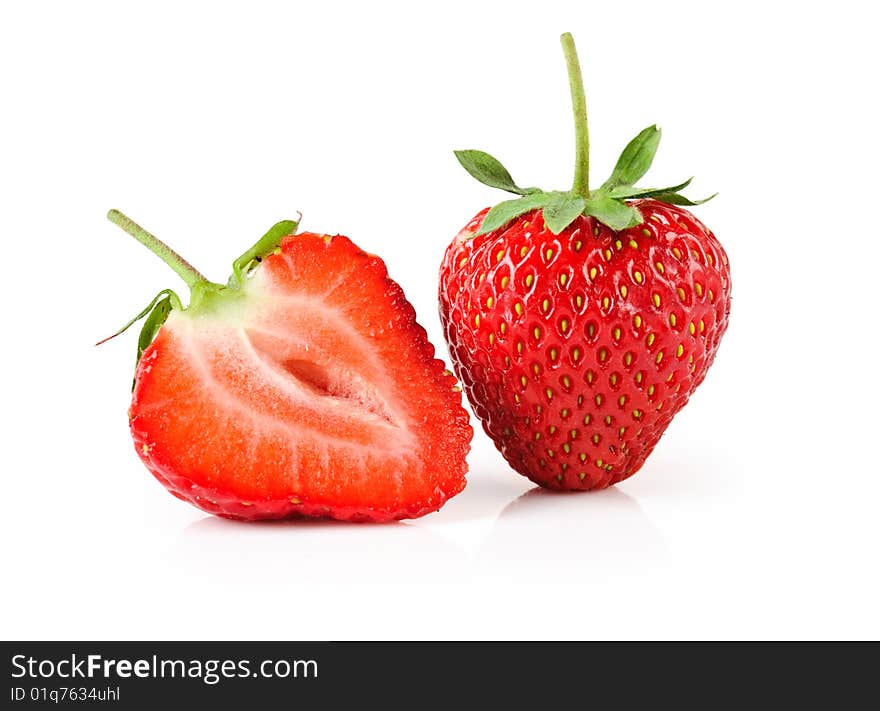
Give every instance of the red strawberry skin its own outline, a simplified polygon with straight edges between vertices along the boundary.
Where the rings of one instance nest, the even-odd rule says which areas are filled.
[[[731,279],[728,258],[715,236],[687,210],[651,199],[629,201],[643,216],[643,224],[616,232],[589,216],[579,216],[557,236],[547,230],[540,210],[529,212],[494,232],[475,237],[487,209],[475,216],[448,247],[440,271],[440,313],[452,360],[475,412],[489,436],[514,470],[545,487],[568,490],[600,489],[624,480],[639,470],[672,419],[706,376],[728,324]]]
[[[455,379],[434,356],[434,350],[400,287],[389,278],[383,260],[360,250],[347,238],[304,233],[283,238],[280,249],[267,257],[242,288],[241,298],[191,314],[174,310],[139,362],[129,419],[137,452],[150,471],[172,494],[208,512],[233,519],[251,520],[314,516],[354,521],[384,521],[417,517],[437,509],[465,487],[466,459],[472,434]]]

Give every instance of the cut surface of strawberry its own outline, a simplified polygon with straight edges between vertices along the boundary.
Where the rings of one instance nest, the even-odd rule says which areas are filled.
[[[148,468],[174,495],[216,515],[247,520],[318,516],[347,520],[382,521],[416,517],[435,510],[465,487],[466,455],[472,434],[455,380],[435,354],[400,286],[389,278],[382,259],[364,252],[345,237],[304,233],[286,235],[246,264],[237,262],[230,284],[194,292],[188,309],[172,308],[156,331],[139,356],[129,420],[137,451]]]

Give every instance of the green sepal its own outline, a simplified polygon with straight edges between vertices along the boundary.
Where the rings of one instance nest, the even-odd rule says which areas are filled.
[[[674,186],[663,188],[638,188],[631,185],[618,186],[607,192],[610,197],[621,199],[626,198],[630,199],[654,197],[663,194],[677,193],[687,187],[693,181],[692,177],[682,183]]]
[[[552,197],[552,194],[544,193],[532,193],[517,199],[502,202],[496,205],[486,214],[480,227],[475,236],[483,235],[498,229],[517,217],[532,210],[544,207]]]
[[[145,320],[138,338],[137,355],[136,364],[139,362],[144,352],[154,340],[157,333],[167,319],[171,311],[174,307],[171,294],[169,294],[157,302],[154,307]]]
[[[283,220],[274,225],[248,250],[233,262],[233,273],[229,280],[229,286],[235,288],[241,285],[245,277],[267,256],[278,248],[283,238],[295,233],[302,218],[301,213],[296,220]]]
[[[522,188],[516,185],[507,169],[495,158],[489,154],[478,150],[469,149],[454,151],[455,156],[464,169],[473,177],[480,182],[490,187],[501,189],[514,194],[525,195],[537,192],[537,188]]]
[[[629,205],[624,201],[601,195],[587,199],[583,214],[592,216],[613,230],[618,231],[643,223],[643,219],[640,213],[633,207]]]
[[[674,192],[667,193],[658,193],[652,196],[655,199],[659,201],[674,205],[685,206],[696,206],[707,202],[717,196],[718,193],[713,194],[704,199],[696,200],[692,200]]]
[[[543,209],[543,215],[546,226],[553,234],[558,234],[567,227],[584,211],[586,204],[585,198],[568,193],[553,193]]]
[[[600,190],[607,191],[619,186],[632,186],[649,170],[657,150],[661,136],[661,130],[654,125],[644,129],[633,139],[628,143],[621,154],[609,179],[601,186]]]
[[[122,334],[138,321],[151,313],[164,296],[169,302],[170,307],[182,310],[182,305],[179,298],[173,290],[169,289],[164,289],[157,294],[143,310],[113,334],[101,340],[94,345],[98,346]],[[138,358],[139,360],[141,350],[139,347]],[[162,324],[166,320],[163,317]]]

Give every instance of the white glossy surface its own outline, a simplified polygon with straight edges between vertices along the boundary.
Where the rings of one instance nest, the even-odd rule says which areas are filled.
[[[292,10],[264,3],[201,12],[159,2],[139,10],[116,3],[33,3],[0,9],[0,61],[5,109],[0,116],[0,232],[4,240],[2,544],[0,635],[10,638],[164,638],[877,637],[879,468],[876,459],[876,266],[880,257],[873,196],[838,197],[840,187],[875,183],[877,106],[868,88],[879,59],[868,5],[843,0],[832,7],[798,7],[796,21],[773,4],[631,3],[619,8],[566,3],[446,3],[428,16],[416,5],[318,3]],[[304,211],[304,229],[342,232],[384,257],[444,356],[436,310],[434,274],[446,243],[479,208],[501,197],[469,180],[449,153],[455,147],[480,147],[500,157],[521,182],[557,187],[568,180],[571,153],[567,87],[557,35],[572,30],[586,68],[597,184],[629,137],[655,120],[666,128],[651,184],[697,175],[692,194],[722,193],[696,213],[718,233],[734,264],[732,324],[709,378],[669,430],[642,472],[612,491],[566,496],[543,493],[509,471],[481,432],[475,437],[469,488],[435,515],[393,526],[353,526],[324,522],[245,526],[210,518],[169,496],[144,470],[132,450],[125,420],[135,335],[96,349],[90,346],[176,279],[166,268],[102,219],[109,206],[125,210],[219,280],[230,261],[274,221]]]

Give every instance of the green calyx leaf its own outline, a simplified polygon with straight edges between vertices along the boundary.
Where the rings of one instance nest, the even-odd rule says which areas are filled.
[[[233,273],[229,280],[229,287],[238,288],[250,272],[267,256],[276,250],[284,237],[295,233],[302,218],[301,213],[296,220],[283,220],[274,225],[248,250],[233,262]]]
[[[543,215],[546,226],[553,234],[558,234],[571,224],[584,211],[586,203],[585,199],[571,193],[553,193],[543,209]]]
[[[489,154],[478,150],[458,150],[453,152],[459,162],[471,176],[487,186],[501,189],[514,194],[525,195],[537,192],[536,188],[520,188],[513,180],[506,168],[495,158]]]
[[[601,186],[600,190],[610,190],[619,186],[631,186],[646,174],[652,163],[660,141],[662,131],[655,125],[643,130],[633,139],[625,147],[609,179]]]
[[[583,213],[594,217],[613,230],[618,231],[643,223],[642,215],[633,207],[624,201],[606,196],[599,195],[588,199]]]
[[[551,198],[550,194],[540,192],[526,195],[518,199],[501,202],[493,207],[485,216],[476,235],[486,234],[502,227],[520,215],[545,206]]]

